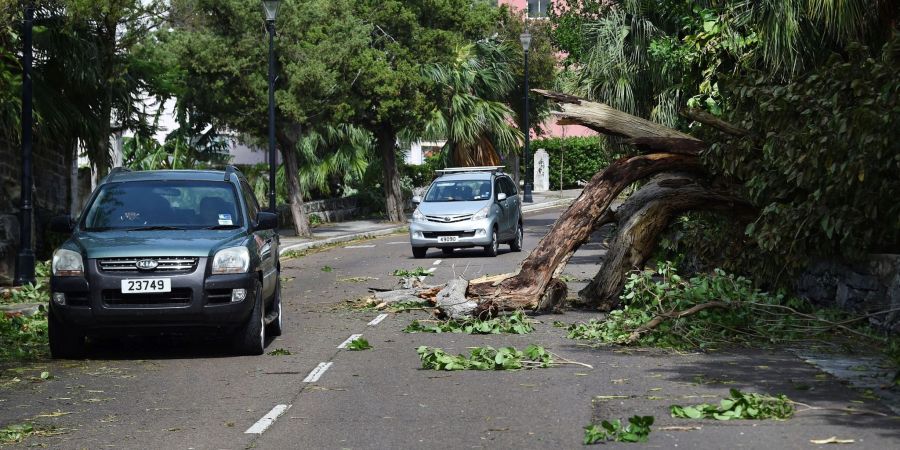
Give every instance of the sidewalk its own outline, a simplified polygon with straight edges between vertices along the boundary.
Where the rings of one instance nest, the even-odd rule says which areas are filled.
[[[375,220],[356,220],[324,224],[312,229],[313,238],[305,238],[295,237],[293,229],[284,229],[280,230],[281,240],[280,256],[289,251],[301,251],[327,245],[359,239],[381,236],[406,231],[407,224]],[[550,191],[532,194],[533,202],[523,204],[522,210],[524,214],[550,208],[567,205],[580,195],[582,189],[573,189],[560,191]]]

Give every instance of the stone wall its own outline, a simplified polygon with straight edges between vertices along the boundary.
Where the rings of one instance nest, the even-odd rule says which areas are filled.
[[[35,142],[33,167],[34,175],[34,229],[33,236],[37,259],[49,259],[54,243],[47,229],[47,225],[53,216],[67,213],[69,208],[69,159],[64,152],[42,146]],[[19,242],[19,212],[21,193],[21,149],[4,142],[0,144],[0,285],[10,284],[14,276],[15,263]]]
[[[308,215],[316,215],[321,223],[339,222],[353,219],[359,217],[367,212],[365,208],[359,207],[358,197],[344,197],[346,198],[329,199],[305,202],[303,206],[304,212]],[[279,205],[279,220],[282,228],[292,228],[293,220],[291,214],[289,205]]]
[[[821,261],[814,264],[798,279],[797,290],[799,295],[820,306],[836,306],[857,314],[866,314],[900,308],[900,254],[877,254],[869,256],[865,261],[853,264],[835,261]],[[900,311],[878,315],[870,318],[870,323],[878,328],[895,333],[900,333]]]

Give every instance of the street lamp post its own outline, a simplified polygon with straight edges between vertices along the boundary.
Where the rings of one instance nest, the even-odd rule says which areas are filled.
[[[276,169],[277,165],[275,141],[275,99],[274,95],[275,83],[275,57],[274,50],[275,22],[281,0],[262,0],[263,5],[266,17],[266,26],[269,38],[268,69],[268,93],[269,133],[268,141],[269,149],[269,208],[271,212],[277,213],[276,206]]]
[[[22,65],[23,69],[22,96],[22,142],[21,146],[22,154],[20,244],[16,262],[15,285],[22,285],[35,282],[35,257],[32,246],[32,236],[33,204],[32,199],[33,177],[32,159],[33,141],[32,131],[33,125],[32,102],[32,33],[34,14],[34,1],[28,1],[25,6],[22,35],[23,39]]]
[[[529,68],[528,63],[530,46],[532,37],[529,31],[527,30],[519,36],[524,52],[524,111],[523,130],[525,142],[524,149],[524,159],[525,181],[523,197],[523,202],[529,203],[533,203],[532,190],[533,171],[529,171],[530,149],[530,133],[529,110],[529,90],[528,86],[529,72]]]

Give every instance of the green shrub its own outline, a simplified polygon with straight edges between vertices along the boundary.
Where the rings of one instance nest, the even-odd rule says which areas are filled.
[[[549,154],[550,174],[550,184],[552,189],[559,189],[560,181],[560,169],[562,165],[562,184],[565,189],[578,188],[580,184],[588,181],[596,174],[622,155],[612,150],[604,136],[549,138],[532,141],[530,145],[531,150],[535,152],[539,149],[544,149]]]

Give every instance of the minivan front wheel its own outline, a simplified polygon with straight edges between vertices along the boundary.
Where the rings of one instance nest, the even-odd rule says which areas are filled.
[[[497,230],[495,227],[492,232],[492,240],[490,244],[484,247],[484,250],[487,256],[494,257],[498,255],[499,249],[499,244],[500,246]]]
[[[240,354],[245,355],[263,355],[265,346],[265,318],[261,286],[259,281],[255,280],[253,288],[254,296],[245,300],[254,302],[254,306],[246,323],[238,329],[235,337],[235,351]]]
[[[427,247],[412,247],[412,251],[414,258],[420,259],[425,257],[427,252]]]
[[[74,330],[59,320],[52,307],[48,312],[48,337],[51,356],[58,359],[79,359],[84,357],[86,348],[85,343],[85,335]]]

